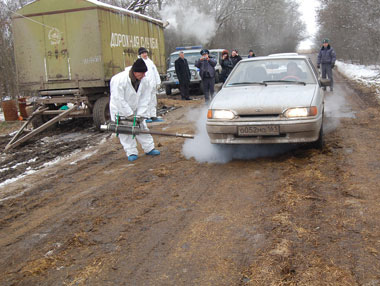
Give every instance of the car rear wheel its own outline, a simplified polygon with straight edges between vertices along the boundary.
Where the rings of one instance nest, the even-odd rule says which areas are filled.
[[[199,94],[202,95],[204,94],[203,82],[201,81],[199,85]]]
[[[171,86],[170,85],[166,85],[165,88],[166,95],[171,95],[172,93]]]
[[[219,71],[216,71],[215,76],[215,83],[219,83],[220,81],[220,76]]]

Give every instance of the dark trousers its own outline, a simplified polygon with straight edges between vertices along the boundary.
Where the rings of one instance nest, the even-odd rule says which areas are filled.
[[[209,102],[211,97],[211,100],[214,94],[214,92],[215,78],[204,78],[203,80],[202,78],[203,89],[205,100],[205,102]]]
[[[181,96],[181,98],[184,99],[189,98],[189,82],[187,81],[181,81],[180,80],[179,85]]]
[[[330,88],[333,88],[333,76],[332,71],[331,64],[328,63],[324,64],[322,62],[321,68],[322,66],[322,78],[326,78],[326,74],[329,80],[330,78]]]

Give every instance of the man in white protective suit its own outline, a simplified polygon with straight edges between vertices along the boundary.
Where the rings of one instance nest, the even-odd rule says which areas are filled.
[[[145,76],[148,69],[145,63],[142,59],[136,60],[132,66],[128,67],[124,71],[117,74],[111,78],[110,87],[111,92],[110,103],[110,113],[112,121],[116,121],[117,115],[124,117],[129,121],[131,125],[135,122],[138,125],[143,129],[147,129],[145,118],[149,117],[149,112],[148,110],[151,97],[151,88],[148,80]],[[133,135],[119,134],[120,143],[121,143],[128,157],[128,161],[134,161],[138,159],[138,153],[136,140]],[[141,145],[146,155],[152,155],[150,156],[160,155],[160,151],[155,149],[153,138],[150,134],[141,134],[136,136],[137,140]]]
[[[154,122],[160,122],[164,121],[162,119],[157,117],[157,90],[160,88],[161,82],[160,76],[158,72],[157,68],[153,62],[148,56],[148,52],[144,47],[140,47],[138,51],[140,58],[142,58],[147,66],[148,70],[146,74],[146,76],[150,83],[151,87],[151,99],[149,105],[149,117],[146,121],[147,123]]]

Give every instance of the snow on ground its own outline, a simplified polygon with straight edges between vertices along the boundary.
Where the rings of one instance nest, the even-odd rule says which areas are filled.
[[[336,64],[340,73],[341,73],[348,78],[362,83],[368,86],[373,86],[377,87],[377,92],[380,97],[380,66],[371,65],[369,66],[355,64],[351,64],[340,61],[336,61]]]

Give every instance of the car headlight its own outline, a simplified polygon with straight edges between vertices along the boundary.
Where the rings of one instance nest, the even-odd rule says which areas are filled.
[[[168,79],[171,78],[171,74],[170,73],[166,73],[168,74],[166,75]]]
[[[194,77],[196,77],[196,73],[197,74],[195,70],[191,70],[191,75]]]
[[[284,112],[284,116],[288,118],[295,118],[304,117],[315,116],[318,114],[318,110],[316,106],[313,106],[309,108],[304,107],[302,108],[292,108],[288,109]]]
[[[207,118],[210,119],[226,119],[230,120],[235,118],[235,113],[229,110],[215,110],[209,109],[208,111]]]

